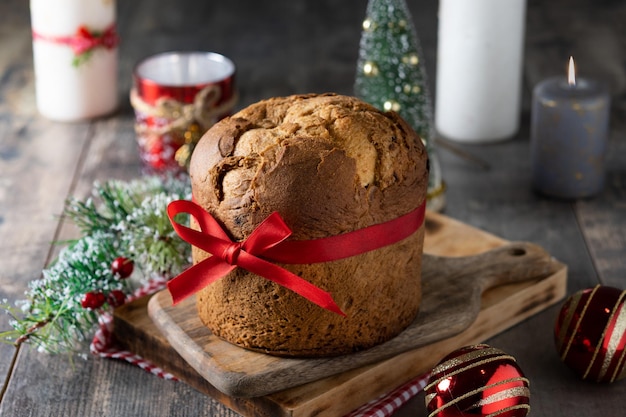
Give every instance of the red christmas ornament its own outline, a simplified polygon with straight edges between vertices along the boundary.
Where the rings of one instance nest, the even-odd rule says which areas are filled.
[[[111,267],[113,273],[118,276],[122,279],[128,278],[132,274],[134,267],[133,261],[127,258],[123,257],[118,257],[112,262]]]
[[[96,291],[92,291],[85,294],[84,295],[81,301],[81,306],[84,308],[93,310],[98,308],[102,306],[105,302],[105,295],[101,292]]]
[[[173,133],[169,133],[158,136],[153,135],[142,137],[138,137],[139,150],[140,158],[150,172],[181,172],[182,168],[175,158],[176,153],[181,146],[185,143],[184,139]],[[159,121],[155,122],[151,116],[143,119],[146,126],[160,126]]]
[[[555,343],[559,354],[562,361],[583,379],[599,382],[612,382],[626,377],[626,291],[611,287],[598,285],[575,293],[568,298],[560,310],[554,329]]]
[[[119,290],[111,290],[107,296],[107,303],[113,307],[118,307],[124,304],[126,299],[126,296],[123,291]]]
[[[448,355],[433,369],[425,390],[425,402],[430,417],[462,417],[479,416],[502,417],[526,417],[530,411],[529,398],[529,381],[523,374],[513,357],[500,350],[485,344],[479,344],[462,348]]]

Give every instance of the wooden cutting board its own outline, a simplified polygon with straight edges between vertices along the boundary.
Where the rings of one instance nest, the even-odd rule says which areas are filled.
[[[117,309],[115,319],[115,333],[123,344],[242,414],[249,416],[289,416],[342,415],[364,403],[429,370],[446,354],[463,345],[481,342],[558,301],[565,295],[566,267],[540,248],[526,243],[510,243],[439,214],[427,213],[424,273],[424,303],[416,321],[400,336],[378,347],[356,354],[330,359],[284,359],[244,350],[217,339],[197,321],[192,300],[172,308],[168,293],[159,293],[150,300],[150,312],[158,327],[147,318],[145,300]]]
[[[174,348],[191,366],[211,384],[227,395],[239,397],[254,397],[266,395],[386,359],[409,350],[418,348],[455,335],[469,327],[480,312],[481,296],[484,291],[495,286],[546,277],[556,271],[557,265],[550,255],[537,246],[522,242],[508,244],[478,255],[452,258],[424,254],[422,264],[423,299],[416,319],[400,334],[387,342],[360,352],[336,357],[307,359],[277,357],[244,349],[222,340],[210,332],[201,322],[196,310],[194,296],[174,307],[167,289],[158,293],[148,303],[149,315]]]

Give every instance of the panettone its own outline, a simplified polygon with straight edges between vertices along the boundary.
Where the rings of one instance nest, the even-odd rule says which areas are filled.
[[[338,235],[393,220],[414,210],[425,202],[428,179],[427,153],[418,135],[394,112],[384,113],[355,98],[332,94],[282,97],[258,102],[219,122],[206,133],[195,148],[190,165],[193,199],[214,217],[234,241],[243,241],[271,213],[278,212],[293,233],[290,239],[309,240]],[[217,336],[245,348],[286,356],[323,356],[343,354],[365,349],[393,338],[415,319],[421,299],[420,274],[424,234],[422,225],[417,231],[399,242],[341,260],[303,265],[279,264],[330,294],[346,316],[328,311],[278,284],[239,268],[196,293],[199,318]],[[194,265],[210,255],[194,247],[193,256]]]

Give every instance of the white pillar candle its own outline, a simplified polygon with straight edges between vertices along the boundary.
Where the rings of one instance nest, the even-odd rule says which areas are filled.
[[[30,0],[31,22],[33,37],[33,51],[35,78],[36,101],[39,112],[49,119],[61,121],[73,121],[101,116],[112,112],[118,105],[117,76],[117,52],[115,28],[116,8],[115,0]]]
[[[440,0],[438,40],[435,118],[437,131],[444,137],[462,142],[490,142],[509,138],[515,134],[519,127],[521,95],[523,51],[524,40],[526,0]]]

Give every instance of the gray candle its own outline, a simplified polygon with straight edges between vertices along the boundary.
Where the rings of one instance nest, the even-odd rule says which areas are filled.
[[[604,185],[605,171],[604,165],[609,121],[610,97],[607,88],[599,81],[584,79],[576,79],[572,57],[571,58],[567,77],[554,77],[543,81],[534,88],[531,115],[531,165],[533,186],[539,193],[561,198],[573,199],[591,196],[601,191]]]

